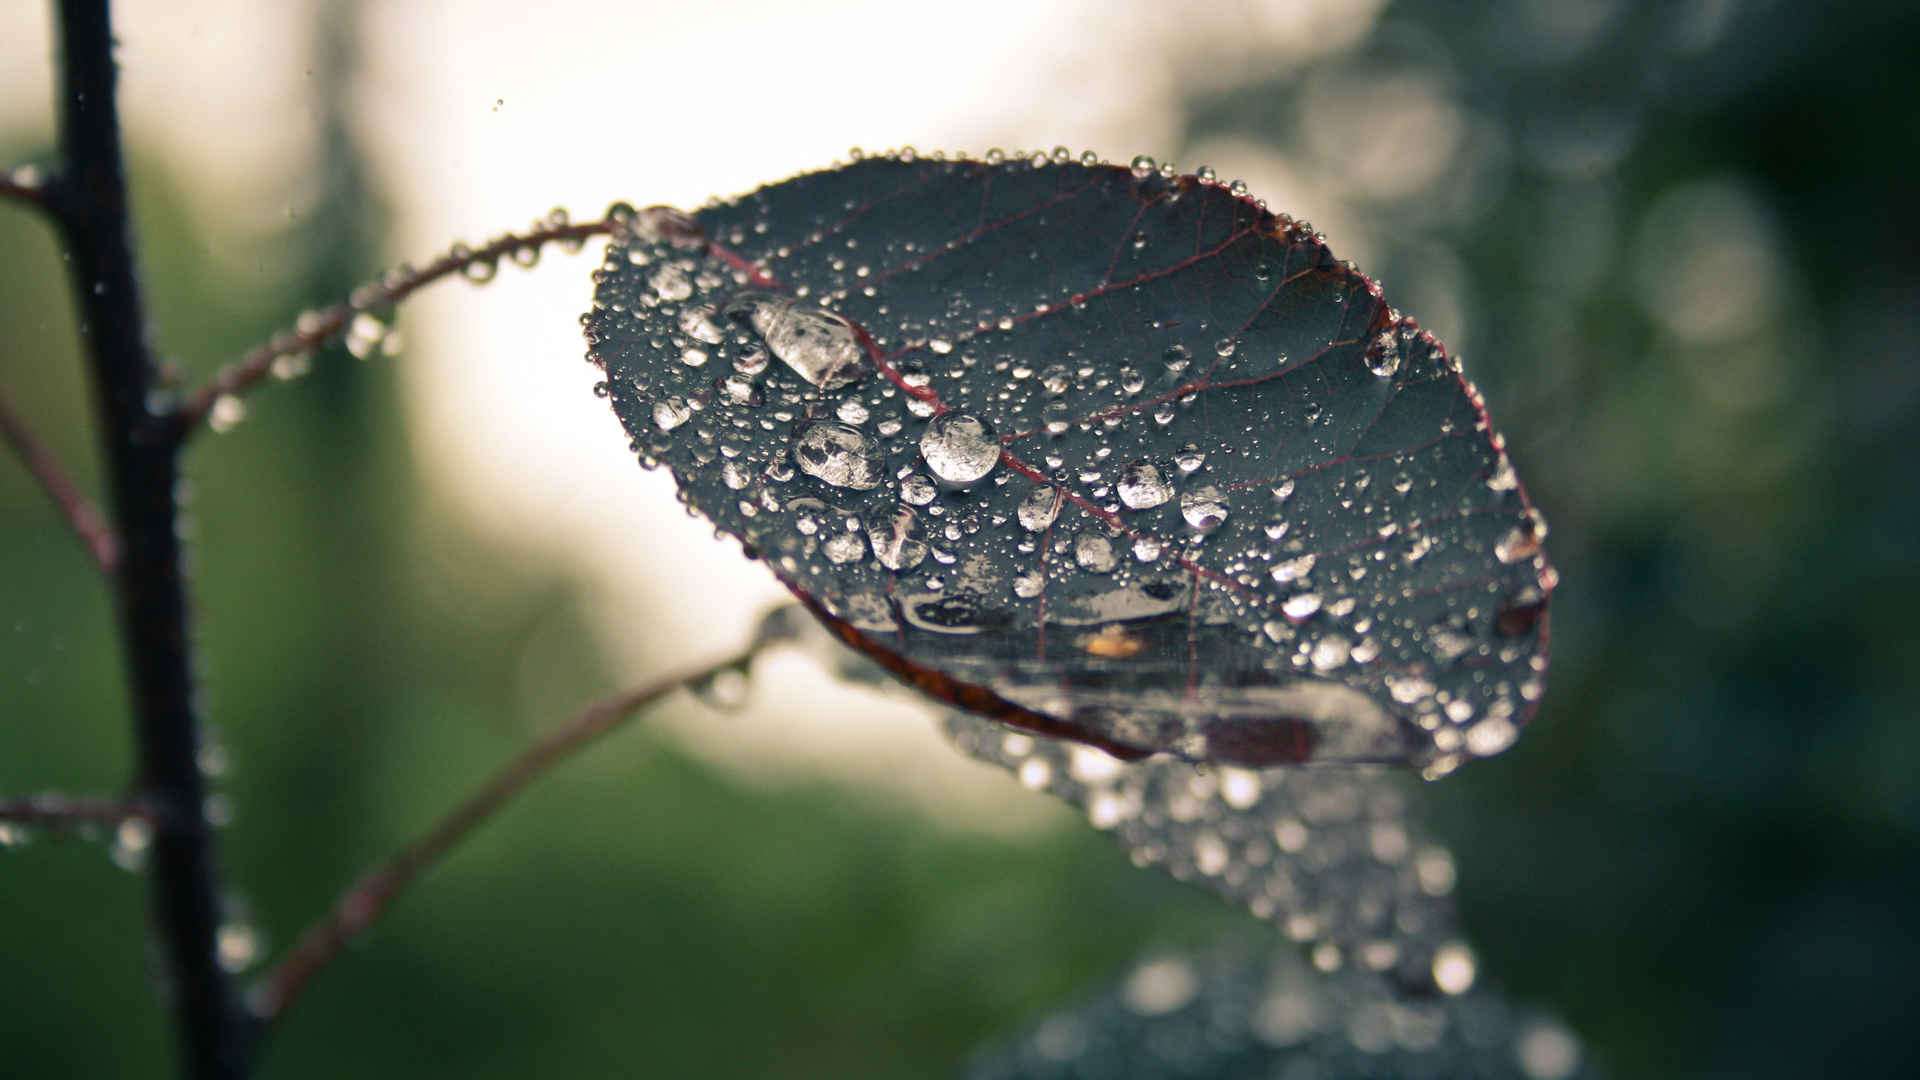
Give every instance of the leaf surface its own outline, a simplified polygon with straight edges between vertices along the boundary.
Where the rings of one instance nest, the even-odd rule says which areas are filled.
[[[689,215],[661,207],[635,215],[608,249],[585,326],[611,402],[643,463],[671,468],[685,502],[757,555],[844,640],[923,692],[1018,727],[1088,743],[1129,759],[1155,753],[1255,766],[1311,761],[1413,761],[1434,773],[1507,747],[1532,713],[1543,686],[1551,571],[1539,546],[1544,532],[1473,389],[1436,339],[1386,305],[1372,281],[1332,256],[1317,233],[1221,186],[1144,169],[1040,159],[1000,163],[887,156],[798,177]]]

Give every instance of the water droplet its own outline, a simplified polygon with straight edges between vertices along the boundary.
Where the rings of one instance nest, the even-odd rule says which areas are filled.
[[[1206,165],[1201,165],[1196,169],[1195,175],[1200,182],[1210,185],[1217,183],[1217,171],[1210,166]]]
[[[977,417],[967,413],[949,412],[935,417],[928,425],[920,441],[921,454],[929,470],[939,479],[949,484],[962,485],[978,481],[992,472],[1000,457],[1000,447],[992,427]]]
[[[1441,946],[1435,952],[1432,962],[1431,972],[1435,985],[1446,994],[1459,995],[1470,989],[1476,979],[1476,964],[1473,954],[1464,944],[1453,942]]]
[[[1209,531],[1220,526],[1228,516],[1229,506],[1223,493],[1215,485],[1203,485],[1183,493],[1181,499],[1181,512],[1190,527],[1203,531]]]
[[[870,512],[862,521],[877,560],[888,569],[897,572],[910,570],[924,561],[929,551],[918,516],[910,507],[902,506]]]
[[[1141,459],[1128,464],[1123,470],[1117,486],[1117,491],[1122,504],[1131,509],[1146,509],[1162,505],[1172,497],[1173,489],[1155,465],[1145,459]]]
[[[773,294],[747,293],[734,298],[725,308],[727,316],[753,329],[766,343],[769,351],[812,385],[826,390],[854,384],[871,371],[851,324],[837,314]]]
[[[655,403],[652,412],[652,418],[655,426],[662,432],[669,432],[685,423],[692,416],[692,409],[686,400],[678,396],[671,396]]]
[[[764,393],[758,384],[747,375],[735,372],[716,380],[715,388],[725,400],[737,405],[756,407],[764,403]]]
[[[835,534],[822,545],[822,549],[830,561],[838,565],[848,564],[863,558],[866,552],[866,544],[861,534],[854,531],[843,531]]]
[[[1134,156],[1130,164],[1130,170],[1133,177],[1138,180],[1144,180],[1153,175],[1157,168],[1157,164],[1154,158],[1144,154]]]
[[[1017,518],[1021,526],[1029,532],[1040,533],[1050,527],[1056,518],[1064,499],[1064,490],[1050,485],[1042,485],[1034,489],[1021,503],[1017,512]]]
[[[694,292],[693,284],[685,272],[677,266],[669,264],[658,267],[649,278],[649,284],[660,299],[667,301],[682,301],[691,297]]]
[[[877,443],[849,424],[833,421],[813,421],[804,426],[795,442],[793,453],[796,463],[803,472],[833,486],[865,490],[878,486],[883,481],[883,454]]]
[[[1074,555],[1076,563],[1082,568],[1097,573],[1107,573],[1115,568],[1116,560],[1110,539],[1100,533],[1088,531],[1076,535],[1074,543]]]
[[[1316,642],[1311,652],[1310,661],[1314,669],[1325,672],[1341,666],[1348,662],[1351,654],[1351,642],[1341,635],[1331,634]]]
[[[1323,599],[1318,593],[1304,592],[1289,597],[1282,603],[1282,609],[1287,618],[1295,622],[1305,621],[1321,609]]]
[[[246,416],[246,406],[243,400],[233,394],[221,394],[215,399],[208,415],[208,422],[211,429],[217,433],[228,432],[238,425]]]
[[[1316,556],[1310,553],[1277,563],[1270,573],[1275,582],[1284,584],[1303,579],[1314,568]]]
[[[1365,358],[1370,371],[1378,377],[1390,377],[1398,371],[1401,363],[1401,353],[1394,335],[1389,332],[1381,332],[1365,350]]]
[[[937,494],[937,488],[930,479],[920,473],[914,473],[900,481],[899,489],[902,500],[912,505],[923,506],[933,501]]]
[[[1178,372],[1183,370],[1190,364],[1190,352],[1185,345],[1175,344],[1164,350],[1162,358],[1165,365],[1170,372]]]
[[[1157,538],[1150,536],[1141,536],[1136,539],[1132,547],[1133,554],[1137,560],[1143,563],[1151,563],[1158,560],[1163,550],[1162,542]]]
[[[678,317],[677,324],[681,331],[696,340],[708,345],[720,345],[724,339],[724,332],[720,326],[713,321],[714,308],[706,306],[686,308]]]
[[[1189,443],[1182,446],[1175,456],[1174,460],[1175,464],[1182,474],[1190,474],[1201,468],[1205,461],[1206,454],[1193,444]]]

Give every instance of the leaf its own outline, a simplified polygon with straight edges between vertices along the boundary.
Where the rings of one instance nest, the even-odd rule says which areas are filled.
[[[1496,991],[1477,984],[1449,993],[1410,991],[1392,976],[1353,962],[1328,971],[1310,968],[1294,949],[1253,946],[1194,956],[1161,956],[1141,964],[1115,989],[1077,1008],[1049,1017],[1024,1036],[980,1055],[963,1074],[973,1080],[1277,1077],[1456,1078],[1556,1080],[1592,1075],[1577,1037],[1557,1021],[1514,1006]]]
[[[1539,547],[1545,528],[1519,484],[1477,394],[1436,340],[1385,305],[1375,284],[1330,254],[1318,234],[1218,185],[1152,171],[1039,157],[1007,163],[916,159],[903,153],[795,178],[689,215],[663,207],[630,216],[627,234],[610,243],[585,326],[609,398],[643,463],[671,467],[685,502],[757,555],[844,640],[926,694],[1033,732],[1078,740],[1130,759],[1154,753],[1256,766],[1303,761],[1413,761],[1435,774],[1510,745],[1543,689],[1551,570]]]
[[[1022,784],[1078,806],[1096,828],[1111,833],[1138,867],[1160,866],[1174,878],[1204,887],[1274,923],[1289,940],[1337,957],[1365,958],[1374,970],[1393,970],[1403,984],[1431,989],[1435,954],[1459,946],[1453,908],[1454,862],[1445,848],[1427,838],[1411,814],[1402,777],[1379,767],[1256,770],[1195,764],[1162,757],[1127,764],[1087,747],[1007,731],[975,716],[949,710],[944,727],[950,739],[968,755],[1012,771]]]

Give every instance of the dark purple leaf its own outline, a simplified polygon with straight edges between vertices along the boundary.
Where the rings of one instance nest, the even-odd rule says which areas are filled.
[[[629,235],[610,244],[586,326],[614,408],[644,463],[670,466],[686,502],[761,557],[841,638],[923,692],[1019,727],[1078,740],[1131,759],[1153,753],[1258,766],[1309,760],[1414,761],[1434,773],[1507,747],[1532,713],[1543,686],[1551,570],[1539,548],[1543,532],[1476,394],[1437,341],[1386,305],[1373,282],[1332,256],[1316,233],[1220,186],[1143,169],[1039,159],[1000,164],[887,157],[799,177],[690,215],[661,208],[633,215]]]

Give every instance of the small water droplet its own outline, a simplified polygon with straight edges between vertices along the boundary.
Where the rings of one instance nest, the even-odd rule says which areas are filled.
[[[1050,485],[1040,485],[1029,493],[1019,506],[1016,517],[1021,526],[1029,532],[1039,533],[1051,526],[1058,514],[1064,499],[1064,490]]]
[[[1140,536],[1133,543],[1132,550],[1136,559],[1143,563],[1151,563],[1159,559],[1163,550],[1163,544],[1158,538],[1150,536]]]
[[[1190,527],[1203,531],[1210,531],[1220,526],[1228,516],[1229,508],[1225,495],[1215,485],[1203,485],[1183,493],[1181,499],[1181,512]]]
[[[937,495],[937,488],[931,479],[920,473],[914,473],[901,480],[899,489],[902,500],[912,505],[921,506],[930,504]]]
[[[692,409],[686,400],[678,396],[670,396],[655,403],[652,412],[652,418],[655,426],[662,432],[669,432],[685,423],[692,416]]]
[[[1117,492],[1123,505],[1131,509],[1146,509],[1162,505],[1172,497],[1173,491],[1172,485],[1166,481],[1158,467],[1146,459],[1139,459],[1127,465],[1122,471],[1117,487]]]
[[[1154,174],[1157,169],[1157,164],[1154,158],[1148,155],[1142,154],[1134,157],[1130,164],[1130,170],[1133,177],[1138,180],[1145,180]]]
[[[1295,622],[1303,622],[1321,609],[1323,599],[1318,593],[1306,592],[1293,595],[1283,602],[1282,609],[1287,618]]]
[[[215,399],[208,415],[208,424],[215,433],[224,433],[230,431],[245,419],[247,409],[243,399],[231,394],[221,394]]]
[[[1207,455],[1193,444],[1189,443],[1182,446],[1174,457],[1175,464],[1182,474],[1191,474],[1201,468],[1205,461]]]
[[[794,444],[793,455],[796,463],[802,471],[832,486],[864,490],[878,486],[883,480],[883,454],[877,443],[850,425],[835,421],[813,421],[804,426]]]
[[[927,426],[920,442],[921,456],[935,477],[949,484],[962,485],[974,483],[990,474],[999,460],[1000,447],[992,427],[976,416],[959,412],[948,412],[935,417]]]
[[[1277,563],[1270,573],[1275,582],[1284,584],[1303,579],[1310,573],[1316,563],[1316,556],[1310,553]]]
[[[869,513],[862,521],[877,560],[890,571],[901,572],[912,569],[924,561],[929,551],[918,516],[909,506],[891,507]]]
[[[1076,563],[1082,568],[1097,573],[1107,573],[1114,569],[1117,563],[1110,538],[1097,532],[1087,531],[1076,535],[1074,543],[1074,555]]]
[[[694,292],[693,283],[685,272],[674,264],[666,264],[657,268],[649,277],[649,285],[662,301],[682,301],[690,298]]]

